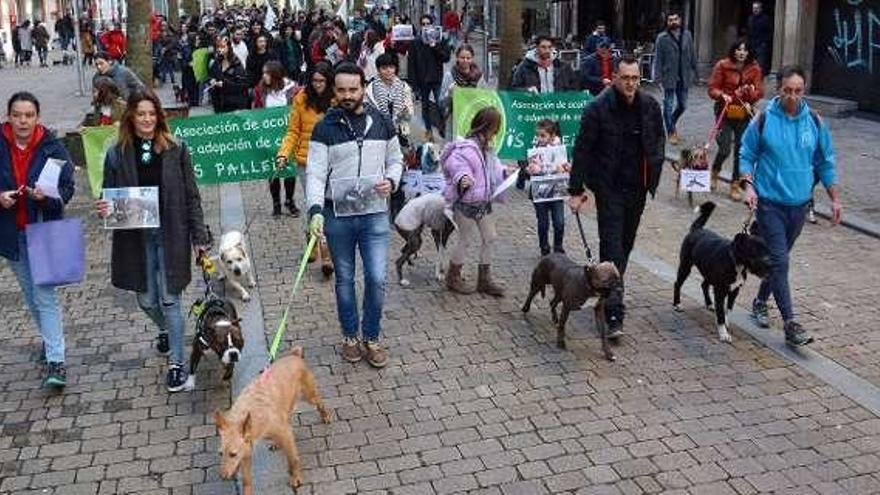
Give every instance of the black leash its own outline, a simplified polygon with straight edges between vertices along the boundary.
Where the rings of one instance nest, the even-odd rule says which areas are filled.
[[[585,235],[580,216],[578,211],[575,211],[574,213],[581,238],[585,248],[588,263],[592,264],[594,261],[590,248]]]

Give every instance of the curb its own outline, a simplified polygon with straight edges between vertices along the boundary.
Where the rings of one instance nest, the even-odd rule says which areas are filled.
[[[232,399],[237,398],[242,391],[269,363],[268,348],[264,324],[264,319],[259,287],[250,290],[252,299],[246,304],[241,304],[242,330],[246,344],[242,350],[242,357],[236,368],[232,381]],[[254,493],[292,494],[288,482],[286,461],[268,450],[268,443],[262,442],[255,446],[253,456]],[[250,245],[245,229],[246,217],[240,183],[220,185],[221,212],[220,217],[221,233],[236,230],[242,232],[245,244]],[[242,493],[241,480],[237,476],[236,483],[237,493]]]

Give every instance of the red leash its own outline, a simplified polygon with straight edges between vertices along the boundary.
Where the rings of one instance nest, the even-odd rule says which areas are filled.
[[[720,131],[724,119],[726,115],[726,111],[730,103],[727,101],[725,101],[724,105],[718,117],[714,126],[710,131],[707,141],[704,147],[707,151],[711,144],[715,139]]]

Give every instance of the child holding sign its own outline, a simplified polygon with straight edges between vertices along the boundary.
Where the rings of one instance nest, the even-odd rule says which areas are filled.
[[[564,225],[564,200],[567,194],[568,173],[571,167],[561,140],[559,123],[549,119],[543,119],[536,124],[536,146],[528,151],[528,162],[527,171],[532,177],[529,196],[533,201],[537,220],[539,245],[542,256],[550,253],[549,237],[549,224],[552,217],[554,235],[553,244],[553,252],[563,253]]]

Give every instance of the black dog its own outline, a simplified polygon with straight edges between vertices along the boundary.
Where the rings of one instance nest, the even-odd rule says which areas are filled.
[[[599,297],[594,309],[595,322],[601,338],[603,354],[610,361],[616,360],[608,344],[604,310],[606,299],[620,280],[619,272],[613,263],[607,262],[596,264],[578,265],[562,253],[553,253],[542,257],[532,274],[530,291],[522,309],[524,313],[529,311],[533,299],[539,291],[544,298],[546,285],[553,285],[554,296],[550,303],[552,321],[557,324],[557,346],[562,349],[566,349],[565,334],[565,326],[570,312],[580,308],[590,298]],[[562,314],[558,317],[556,307],[562,302]]]
[[[707,202],[701,205],[699,215],[682,242],[677,279],[674,287],[673,304],[679,312],[681,287],[689,275],[692,267],[696,266],[703,277],[702,288],[706,307],[712,309],[713,304],[709,294],[709,287],[713,286],[715,303],[714,307],[719,338],[723,343],[732,341],[726,326],[726,313],[732,310],[740,289],[747,276],[747,272],[762,278],[768,275],[771,265],[768,247],[761,237],[748,233],[739,233],[731,240],[726,239],[704,227],[715,207],[715,203]]]
[[[186,387],[189,391],[195,387],[195,372],[202,356],[209,349],[214,351],[225,365],[224,380],[229,380],[233,375],[235,363],[241,359],[241,352],[244,346],[244,340],[240,325],[241,321],[232,302],[225,298],[213,297],[203,303],[197,302],[193,310],[198,313],[197,331],[193,341],[190,362],[190,371]]]

